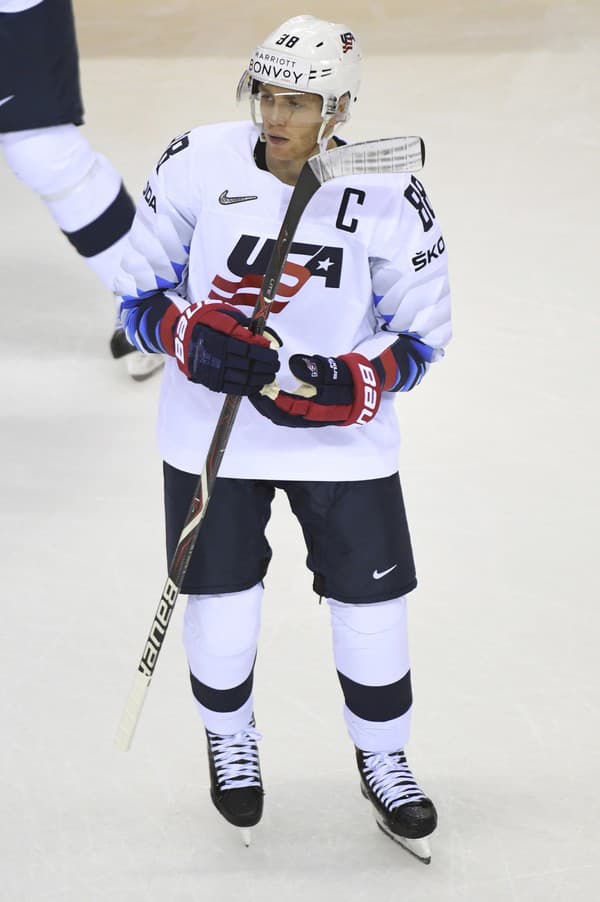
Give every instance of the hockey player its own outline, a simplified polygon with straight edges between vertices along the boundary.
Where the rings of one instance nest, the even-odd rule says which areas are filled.
[[[123,240],[131,225],[135,209],[118,173],[104,156],[94,151],[77,127],[83,123],[83,108],[80,89],[77,43],[71,0],[0,0],[0,143],[9,166],[21,180],[40,196],[61,230],[111,293],[123,246]],[[142,355],[127,341],[119,321],[109,346],[114,357],[127,356],[127,368],[133,379],[143,380],[163,364],[162,358]]]
[[[174,552],[225,393],[244,395],[182,589],[188,596],[183,629],[193,695],[207,735],[212,801],[228,822],[246,829],[261,820],[263,793],[252,691],[263,585],[272,551],[264,535],[275,490],[284,491],[303,530],[316,592],[330,607],[335,662],[345,702],[343,715],[354,746],[363,794],[371,801],[380,828],[426,862],[431,854],[425,838],[436,828],[436,809],[409,770],[404,749],[408,740],[412,702],[405,599],[417,583],[398,471],[399,438],[394,399],[417,385],[450,338],[450,304],[444,240],[422,182],[412,175],[380,175],[333,179],[317,192],[301,218],[264,336],[256,336],[247,328],[267,262],[297,176],[308,157],[344,142],[335,133],[348,118],[358,95],[360,55],[356,37],[348,27],[301,15],[283,23],[254,51],[237,93],[250,102],[252,121],[198,127],[173,139],[156,164],[139,205],[118,282],[126,334],[142,351],[169,354],[162,385],[158,432],[163,459],[168,553]]]

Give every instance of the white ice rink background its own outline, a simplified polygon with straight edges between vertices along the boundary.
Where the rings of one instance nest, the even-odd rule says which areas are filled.
[[[178,605],[132,749],[127,755],[113,750],[113,736],[164,581],[160,461],[153,441],[158,379],[135,385],[108,355],[113,305],[34,197],[0,164],[2,309],[0,376],[2,587],[0,646],[0,899],[6,902],[266,902],[591,902],[599,897],[599,694],[598,289],[600,105],[600,4],[567,1],[528,3],[535,12],[520,31],[517,3],[499,31],[482,10],[462,44],[442,38],[454,19],[438,5],[430,47],[422,41],[413,53],[377,55],[370,46],[360,102],[345,135],[354,139],[421,133],[429,153],[422,177],[445,231],[454,296],[455,337],[444,360],[415,392],[397,399],[404,437],[400,465],[421,584],[409,602],[415,705],[409,758],[417,777],[438,805],[440,826],[432,838],[433,863],[426,868],[381,836],[361,795],[331,654],[328,613],[313,595],[299,528],[281,500],[268,530],[275,553],[267,584],[255,688],[265,790],[265,814],[249,850],[210,805],[203,731],[194,711],[180,636],[183,599]],[[82,58],[87,138],[116,164],[136,197],[166,142],[192,125],[241,116],[232,99],[244,56],[145,56],[142,47],[135,56]],[[265,30],[247,28],[250,47]]]

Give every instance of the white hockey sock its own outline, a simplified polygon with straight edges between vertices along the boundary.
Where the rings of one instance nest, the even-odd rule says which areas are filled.
[[[412,697],[410,679],[406,601],[403,596],[389,601],[365,604],[347,604],[328,598],[331,616],[334,658],[345,699],[344,717],[349,734],[356,747],[366,751],[393,751],[405,746],[409,738]]]
[[[59,227],[107,288],[111,292],[123,251],[123,245],[134,215],[134,204],[122,185],[121,176],[104,156],[95,152],[76,126],[68,124],[47,128],[5,133],[1,138],[2,146],[9,165],[18,178],[40,196]]]
[[[235,733],[247,726],[253,713],[252,681],[260,624],[260,617],[263,588],[261,583],[239,593],[189,596],[184,617],[183,639],[189,666],[195,703],[206,728],[212,732],[224,735]]]

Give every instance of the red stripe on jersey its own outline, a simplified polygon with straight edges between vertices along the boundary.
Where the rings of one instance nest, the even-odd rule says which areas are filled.
[[[234,294],[241,284],[241,281],[232,282],[225,279],[217,274],[214,278],[212,284],[217,289],[228,292]]]

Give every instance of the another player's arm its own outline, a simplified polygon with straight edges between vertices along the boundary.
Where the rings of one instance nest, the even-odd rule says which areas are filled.
[[[129,341],[139,350],[146,353],[173,354],[173,331],[178,318],[189,303],[185,297],[185,281],[191,240],[196,222],[196,215],[187,200],[192,183],[192,158],[189,148],[190,140],[187,133],[171,141],[150,174],[139,203],[116,281],[115,290],[121,301],[121,320]]]

